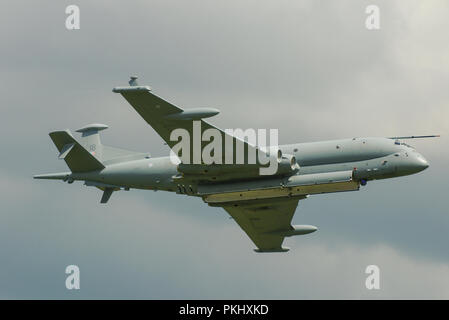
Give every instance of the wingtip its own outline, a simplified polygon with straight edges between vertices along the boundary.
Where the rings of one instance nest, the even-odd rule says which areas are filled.
[[[287,247],[280,247],[282,248],[270,249],[258,249],[260,248],[252,249],[257,253],[266,253],[287,252],[291,249]]]
[[[126,87],[114,87],[112,90],[112,92],[117,93],[142,92],[149,92],[152,90],[151,87],[147,86],[130,86]]]

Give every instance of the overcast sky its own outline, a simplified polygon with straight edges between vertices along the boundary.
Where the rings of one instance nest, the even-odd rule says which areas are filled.
[[[293,298],[449,298],[449,219],[448,204],[449,70],[449,4],[446,0],[332,1],[255,1],[127,1],[100,1],[7,1],[0,12],[0,104],[2,112],[0,131],[1,154],[0,181],[0,298],[201,298]],[[47,134],[54,129],[76,129],[94,121],[111,126],[101,134],[104,144],[165,156],[169,153],[159,137],[120,95],[110,92],[113,86],[126,85],[129,75],[138,75],[141,84],[151,85],[155,93],[184,108],[206,106],[222,110],[211,122],[222,128],[279,128],[280,144],[349,137],[441,134],[442,138],[411,142],[431,165],[418,175],[370,183],[357,192],[313,196],[300,202],[293,223],[318,225],[319,231],[310,235],[289,238],[283,243],[292,250],[285,254],[255,254],[253,244],[223,209],[208,207],[201,200],[169,193],[132,190],[115,193],[107,205],[99,204],[101,191],[81,185],[31,179],[33,174],[67,170]],[[373,263],[381,267],[381,290],[370,291],[365,288],[365,267]],[[77,264],[81,271],[81,290],[69,292],[65,287],[65,266]],[[68,31],[65,27],[65,7],[76,3],[81,11],[81,30]],[[371,3],[380,6],[380,30],[368,31],[365,27],[365,7]]]

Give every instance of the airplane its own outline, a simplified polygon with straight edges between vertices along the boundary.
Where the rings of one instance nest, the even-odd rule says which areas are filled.
[[[147,153],[134,152],[101,144],[99,132],[109,127],[102,124],[91,124],[76,130],[82,136],[77,140],[69,130],[55,131],[49,134],[59,153],[59,158],[64,160],[71,171],[67,172],[35,175],[34,179],[53,179],[68,182],[83,181],[86,186],[96,187],[103,191],[100,203],[107,203],[114,191],[135,189],[158,190],[173,192],[189,196],[199,197],[210,206],[223,208],[235,220],[257,247],[255,252],[285,252],[290,249],[282,246],[285,237],[308,234],[316,231],[317,227],[309,225],[290,225],[299,201],[305,199],[311,195],[358,190],[369,181],[405,176],[421,172],[429,166],[427,160],[412,147],[402,140],[436,137],[440,135],[355,138],[284,145],[277,146],[276,160],[278,164],[275,174],[261,175],[258,169],[265,165],[260,162],[250,163],[247,156],[243,163],[216,163],[175,162],[169,157],[152,157]],[[270,152],[228,134],[203,119],[217,115],[219,110],[211,108],[182,109],[154,94],[149,86],[140,86],[137,82],[137,77],[131,77],[128,87],[114,87],[113,92],[121,94],[147,123],[154,129],[170,148],[174,148],[178,140],[174,141],[170,136],[174,129],[181,128],[193,134],[194,122],[200,123],[202,132],[208,129],[215,129],[224,139],[229,138],[234,142],[233,151],[238,143],[244,144],[245,152],[254,149],[258,152],[270,156]],[[201,148],[207,144],[202,140]],[[233,161],[237,155],[232,155]]]

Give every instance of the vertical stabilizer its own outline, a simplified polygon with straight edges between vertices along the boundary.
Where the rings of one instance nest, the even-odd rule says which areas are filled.
[[[80,143],[84,148],[101,161],[102,159],[103,149],[100,138],[99,131],[103,130],[108,128],[108,126],[103,124],[90,124],[79,129],[75,132],[80,132],[82,135],[80,139]]]
[[[48,134],[52,140],[60,153],[59,158],[65,161],[72,172],[85,172],[99,170],[103,169],[105,167],[91,151],[89,151],[72,136],[68,130],[61,131],[55,131]],[[85,142],[89,142],[86,139]]]

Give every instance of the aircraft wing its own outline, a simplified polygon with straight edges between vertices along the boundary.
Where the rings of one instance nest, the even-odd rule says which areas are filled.
[[[117,87],[112,90],[115,92],[121,93],[122,95],[140,115],[161,137],[171,148],[178,142],[176,141],[170,141],[170,134],[173,129],[180,128],[189,129],[188,125],[192,126],[190,122],[180,120],[176,121],[166,117],[170,115],[183,112],[183,110],[151,93],[151,89],[148,87],[134,86],[136,87],[129,86],[131,87]]]
[[[290,250],[287,248],[283,248],[282,244],[286,236],[304,234],[316,231],[316,227],[310,226],[292,226],[291,222],[299,201],[301,198],[289,198],[291,199],[265,200],[256,200],[249,202],[238,202],[227,205],[221,205],[247,234],[257,247],[256,252],[284,252]]]
[[[196,139],[201,140],[202,133],[206,130],[212,128],[218,130],[221,135],[223,150],[225,150],[224,145],[226,136],[231,137],[224,131],[215,127],[202,119],[202,118],[217,114],[218,110],[209,108],[205,110],[211,110],[208,115],[201,114],[201,111],[195,112],[186,111],[159,97],[152,93],[150,87],[146,86],[138,86],[133,77],[128,87],[115,87],[112,92],[120,93],[149,125],[154,129],[167,144],[171,148],[179,142],[177,141],[170,141],[170,135],[173,130],[180,128],[188,131],[191,139]],[[194,119],[201,121],[201,135],[198,137],[194,137],[193,124]],[[248,155],[248,148],[257,148],[239,139],[240,143],[244,143],[244,154]],[[201,150],[206,145],[211,141],[203,141],[201,144]],[[196,163],[193,158],[193,152],[190,152],[191,158],[190,164]],[[234,149],[236,144],[235,137],[232,136]],[[223,151],[222,163],[225,163],[225,156]],[[193,140],[190,144],[191,150],[193,147]],[[235,157],[235,151],[233,156]]]

